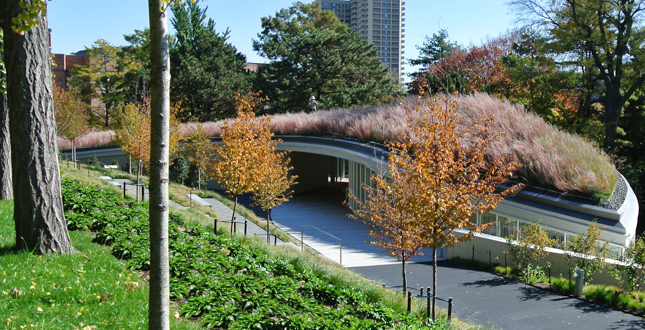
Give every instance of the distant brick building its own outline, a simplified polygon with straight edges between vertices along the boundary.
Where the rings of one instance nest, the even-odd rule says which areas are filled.
[[[56,85],[64,89],[67,89],[67,82],[72,76],[72,68],[76,65],[89,66],[89,57],[85,51],[80,51],[71,55],[61,54],[53,54],[53,61],[54,65],[52,69],[55,76],[54,81]]]

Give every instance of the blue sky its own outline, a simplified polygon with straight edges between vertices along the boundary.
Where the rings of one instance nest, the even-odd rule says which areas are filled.
[[[424,41],[425,36],[430,36],[442,28],[447,30],[451,39],[463,45],[480,44],[488,38],[499,36],[514,27],[514,17],[504,0],[405,0],[405,60],[418,57],[417,45],[421,45]],[[135,29],[142,29],[148,26],[148,9],[146,0],[113,0],[109,1],[87,0],[51,0],[48,4],[49,26],[52,30],[52,52],[57,53],[72,53],[91,45],[96,39],[105,39],[114,45],[126,45],[123,34],[132,34]],[[249,62],[267,62],[252,50],[252,39],[256,39],[261,29],[260,22],[261,17],[273,15],[280,9],[291,6],[294,1],[290,0],[208,0],[200,2],[202,6],[208,6],[207,14],[215,20],[217,31],[231,30],[229,41],[241,52],[245,54]],[[407,73],[414,71],[409,65],[403,69]]]

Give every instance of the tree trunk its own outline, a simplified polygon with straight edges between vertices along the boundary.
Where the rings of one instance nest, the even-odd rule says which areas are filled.
[[[433,247],[433,291],[431,295],[435,297],[436,297],[437,293],[437,260],[436,247]],[[433,297],[432,300],[432,318],[434,321],[436,314],[435,316],[436,306],[436,301]]]
[[[16,233],[16,249],[27,249],[36,253],[68,253],[73,251],[65,221],[61,193],[60,179],[55,130],[50,55],[48,44],[49,37],[46,17],[39,14],[40,24],[21,36],[11,30],[12,18],[25,11],[21,6],[21,0],[3,0],[3,24],[7,73],[7,102],[9,109],[9,120],[11,136],[12,173],[14,197],[14,217]],[[33,0],[26,0],[24,4],[33,5]]]
[[[234,232],[234,223],[236,211],[237,203],[238,199],[238,195],[235,195],[234,200],[234,206],[232,214],[231,223],[231,234],[235,233]]]
[[[406,259],[404,256],[402,259],[402,277],[403,283],[402,289],[404,294],[406,293],[407,289],[407,284],[406,265]]]
[[[7,105],[6,92],[0,88],[0,200],[6,200],[13,199],[13,190],[11,176],[11,155],[9,125],[9,114]],[[4,66],[4,52],[0,51],[0,65]],[[6,76],[1,69],[0,72],[0,82],[6,81]],[[1,4],[0,7],[0,21],[2,18],[3,9]],[[0,43],[4,45],[4,41],[0,39]]]
[[[608,97],[608,101],[604,102],[606,116],[605,121],[605,133],[604,150],[610,155],[614,153],[615,146],[615,142],[617,131],[618,123],[622,110],[622,105],[619,105],[618,98],[620,98],[620,94],[619,96]]]
[[[0,200],[6,200],[13,199],[13,194],[11,170],[11,151],[9,127],[9,114],[7,105],[6,94],[0,91]],[[0,81],[4,81],[6,78],[4,74],[0,77]],[[0,62],[3,62],[3,55],[0,51]]]
[[[166,5],[160,0],[149,0],[150,37],[151,42],[151,140],[149,213],[150,217],[150,286],[149,309],[149,329],[161,330],[170,329],[169,322],[169,271],[168,234],[169,202],[168,188],[169,174],[169,133],[170,103],[169,99],[170,71],[167,18],[166,12],[161,9]]]

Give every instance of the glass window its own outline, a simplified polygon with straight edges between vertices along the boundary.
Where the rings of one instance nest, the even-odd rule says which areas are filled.
[[[388,36],[383,36],[383,40],[390,40],[390,37]]]
[[[500,237],[506,238],[508,237],[512,237],[513,239],[517,239],[517,220],[508,218],[500,215],[501,216],[498,216],[500,231]]]
[[[381,60],[384,62],[389,62],[389,59],[385,58]]]
[[[383,42],[384,47],[385,46],[389,46],[390,44],[390,42]]]
[[[383,18],[388,18],[391,16],[388,14],[383,14]]]
[[[323,2],[322,5],[324,7],[330,7],[330,3]]]
[[[384,35],[389,35],[390,33],[391,32],[386,30],[384,31],[383,32]]]
[[[383,25],[382,28],[385,29],[389,29],[390,27],[390,25]]]
[[[385,51],[389,51],[390,50],[389,47],[383,47],[382,50]]]
[[[383,3],[383,7],[389,7],[392,5],[389,3]]]
[[[388,8],[384,8],[383,10],[384,14],[386,12],[390,12],[390,9]]]
[[[336,3],[332,3],[331,6],[332,7],[337,7],[337,4]]]
[[[381,11],[381,9],[379,8],[373,8],[373,12],[378,13],[382,12]],[[389,8],[388,11],[389,13]]]
[[[385,24],[389,24],[390,22],[390,20],[383,20],[384,25]]]
[[[491,235],[497,236],[497,218],[496,214],[489,213],[485,213],[480,217],[481,223],[482,225],[492,223],[492,224],[482,231],[483,233]]]
[[[556,244],[555,247],[562,247],[564,243],[565,237],[565,236],[564,232],[562,232],[554,230],[547,229],[547,234],[549,238],[555,240]]]

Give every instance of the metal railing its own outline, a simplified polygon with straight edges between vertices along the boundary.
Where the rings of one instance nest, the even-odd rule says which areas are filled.
[[[339,264],[342,265],[342,239],[339,238],[320,229],[314,226],[302,226],[301,229],[301,250],[304,250],[304,228],[312,228],[318,230],[318,231],[327,235],[335,239],[339,240],[340,251]]]

